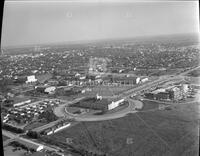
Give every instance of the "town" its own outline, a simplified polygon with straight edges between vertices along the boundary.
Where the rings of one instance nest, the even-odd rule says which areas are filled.
[[[194,44],[192,46],[181,42],[174,45],[157,42],[154,44],[148,42],[139,44],[131,44],[128,40],[127,43],[114,43],[78,45],[70,45],[70,48],[64,46],[52,47],[51,46],[38,48],[34,47],[19,49],[17,53],[12,53],[12,49],[2,49],[2,54],[0,58],[0,82],[1,112],[3,133],[3,137],[9,137],[9,133],[17,133],[15,137],[11,137],[11,141],[5,141],[4,146],[11,144],[17,147],[19,146],[29,153],[49,153],[52,155],[60,155],[69,154],[85,152],[91,152],[91,149],[87,149],[81,144],[73,144],[69,136],[67,144],[71,144],[63,149],[59,140],[53,143],[48,136],[55,136],[66,129],[73,129],[82,122],[91,121],[101,121],[121,118],[129,113],[144,112],[152,109],[165,110],[171,109],[171,106],[178,105],[182,103],[191,103],[197,100],[199,92],[199,86],[196,79],[199,75],[195,77],[190,75],[194,72],[198,73],[199,69],[199,47]],[[162,104],[150,106],[143,101],[159,102]],[[96,155],[105,155],[104,152],[95,150]],[[34,142],[33,138],[39,140]],[[154,58],[159,56],[159,60]],[[24,52],[29,50],[29,53]]]

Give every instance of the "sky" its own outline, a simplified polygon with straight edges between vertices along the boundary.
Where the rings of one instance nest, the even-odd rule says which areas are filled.
[[[174,34],[195,33],[199,33],[198,1],[180,1],[132,2],[124,2],[117,3],[111,2],[107,3],[103,1],[87,2],[61,2],[46,1],[42,2],[36,1],[14,1],[6,1],[4,8],[1,44],[2,47],[7,46],[16,46],[34,44],[54,43],[76,41],[81,41],[105,39],[133,38],[139,36],[150,36]]]

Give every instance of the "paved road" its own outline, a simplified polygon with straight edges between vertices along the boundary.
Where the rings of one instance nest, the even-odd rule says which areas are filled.
[[[72,101],[65,101],[65,104],[60,105],[54,109],[54,114],[59,117],[67,117],[65,113],[65,107],[69,105],[70,104],[76,103],[77,102],[83,99],[85,97],[81,97],[81,98],[76,99]]]
[[[139,106],[143,105],[141,103],[141,101],[135,100],[130,100],[130,95],[134,93],[138,93],[142,91],[142,90],[146,90],[165,82],[172,80],[181,78],[185,75],[193,70],[198,69],[200,66],[199,66],[197,67],[196,67],[181,73],[177,75],[169,76],[162,76],[155,80],[144,84],[137,87],[124,92],[119,95],[118,94],[118,98],[123,98],[129,100],[129,106],[126,108],[120,111],[110,114],[98,115],[100,116],[94,115],[86,115],[76,116],[70,113],[65,109],[64,108],[65,112],[63,110],[64,106],[60,112],[61,114],[64,113],[62,116],[68,116],[73,118],[78,121],[93,121],[106,120],[118,118],[122,117],[128,114],[129,113],[135,113],[138,111],[135,111],[135,106],[139,105]]]
[[[18,135],[20,134],[16,134],[5,130],[2,130],[2,135],[4,135],[10,138],[11,139],[9,139],[4,142],[3,143],[4,147],[5,146],[9,143],[13,141],[21,140],[22,141],[30,143],[36,145],[40,146],[40,145],[44,147],[44,149],[51,151],[54,151],[59,152],[59,149],[54,148],[45,144],[45,145],[34,141],[30,139],[24,138],[20,136],[22,134]]]
[[[8,131],[6,131],[2,129],[2,135],[3,135],[9,138],[10,139],[8,139],[5,141],[3,141],[3,146],[5,146],[9,144],[9,143],[13,141],[17,138],[19,137],[19,135],[14,133],[12,133]]]
[[[141,101],[136,100],[128,99],[129,103],[129,105],[125,108],[118,111],[114,113],[110,113],[102,115],[91,115],[85,114],[78,116],[70,113],[66,111],[66,110],[65,108],[65,113],[69,116],[70,116],[76,120],[77,121],[96,121],[109,120],[123,117],[130,113],[134,113],[139,112],[134,109],[136,108],[140,108],[138,109],[142,108],[143,105]]]
[[[84,114],[80,116],[78,116],[68,112],[66,108],[69,104],[72,104],[77,102],[84,98],[84,97],[77,99],[70,102],[66,102],[65,104],[59,106],[54,109],[54,112],[59,118],[60,116],[62,121],[64,116],[64,118],[73,118],[77,121],[93,121],[108,120],[122,117],[128,114],[129,113],[133,113],[138,112],[134,109],[137,108],[141,108],[143,104],[142,103],[141,101],[136,100],[128,99],[129,103],[128,107],[125,108],[117,112],[108,114],[100,115],[92,115]],[[40,129],[42,127],[40,127],[36,129]],[[43,127],[45,127],[44,125]]]

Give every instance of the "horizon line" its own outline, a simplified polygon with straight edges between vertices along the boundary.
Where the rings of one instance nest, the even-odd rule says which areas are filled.
[[[77,44],[81,44],[88,43],[88,44],[96,42],[109,41],[107,40],[113,41],[128,40],[140,38],[150,38],[161,37],[174,36],[172,35],[176,36],[189,35],[198,36],[198,42],[200,42],[200,32],[193,32],[191,33],[184,33],[168,34],[152,35],[140,35],[133,37],[128,37],[112,38],[108,38],[96,39],[80,40],[66,41],[50,42],[38,43],[28,44],[14,45],[10,45],[2,46],[1,44],[1,49],[19,48],[26,47],[41,46],[50,45],[50,44],[54,45],[58,44],[56,45],[62,45],[66,44],[70,45]]]

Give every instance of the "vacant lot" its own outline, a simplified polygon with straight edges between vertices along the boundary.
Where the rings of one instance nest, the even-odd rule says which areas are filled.
[[[93,88],[92,87],[92,92],[89,92],[95,95],[98,93],[99,95],[104,96],[111,96],[119,94],[124,91],[128,90],[129,89],[134,87],[132,86],[97,86]]]
[[[197,69],[192,71],[187,74],[189,76],[195,77],[199,77],[200,75],[200,68]]]
[[[2,135],[3,141],[5,141],[11,138],[8,137],[3,135]]]
[[[163,155],[168,156],[175,155],[195,156],[197,155],[198,139],[198,103],[187,105],[180,105],[172,108],[172,110],[157,111],[147,112],[142,112],[134,114],[131,114],[123,118],[118,119],[114,120],[95,122],[83,122],[69,129],[62,131],[51,136],[55,140],[66,142],[66,138],[72,138],[74,146],[78,146],[77,145],[86,149],[93,149],[99,150],[111,156],[120,156],[131,155],[141,156],[145,155],[152,156],[159,156]]]

